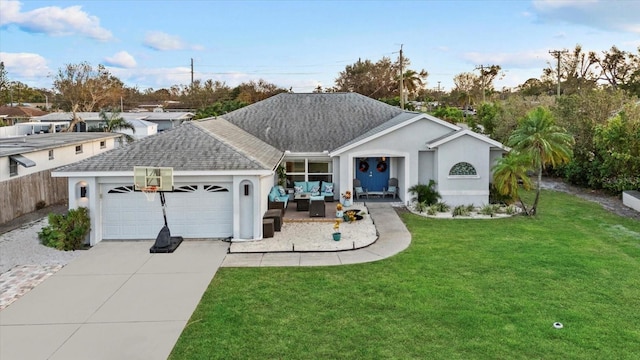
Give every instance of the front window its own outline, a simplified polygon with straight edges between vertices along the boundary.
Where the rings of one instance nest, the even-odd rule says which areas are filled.
[[[310,159],[294,159],[286,161],[285,165],[287,177],[287,187],[292,189],[294,181],[319,181],[332,182],[332,160],[324,160]]]
[[[452,167],[449,172],[449,176],[477,176],[477,172],[474,166],[467,162],[459,162]]]
[[[53,160],[54,158],[54,150],[52,149],[51,148],[48,152],[49,160]]]

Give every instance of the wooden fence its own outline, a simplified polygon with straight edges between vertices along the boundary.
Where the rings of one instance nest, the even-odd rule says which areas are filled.
[[[35,211],[37,202],[44,201],[46,206],[57,204],[65,204],[68,200],[68,178],[52,178],[50,169],[40,172],[5,181],[0,183],[0,225],[20,216]]]

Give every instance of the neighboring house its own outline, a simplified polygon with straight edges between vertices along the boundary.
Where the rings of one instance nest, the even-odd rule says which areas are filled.
[[[126,121],[131,123],[136,120],[142,120],[153,123],[157,125],[156,132],[158,132],[173,128],[193,118],[194,114],[189,112],[157,112],[124,112],[117,114]],[[100,116],[100,112],[79,112],[75,114],[85,122],[77,125],[77,131],[85,132],[92,128],[98,128],[104,126],[105,122]],[[72,113],[60,112],[56,112],[35,118],[34,121],[46,122],[69,121],[72,119]],[[152,134],[153,129],[147,129],[140,132]],[[108,119],[112,113],[106,113]],[[138,123],[137,126],[143,126],[142,123]]]
[[[93,158],[54,170],[53,176],[69,178],[69,207],[88,206],[92,217],[91,244],[107,239],[154,239],[163,224],[161,205],[158,200],[147,202],[143,194],[133,191],[133,166],[173,167],[175,192],[166,193],[168,223],[172,233],[188,238],[213,238],[262,239],[262,216],[268,207],[268,194],[277,181],[276,169],[281,164],[286,167],[289,188],[293,181],[324,181],[333,183],[337,200],[342,192],[353,189],[353,180],[357,179],[371,192],[382,192],[392,177],[398,179],[399,198],[406,203],[412,199],[407,189],[419,183],[426,184],[433,178],[444,201],[451,205],[488,203],[491,168],[508,149],[494,140],[423,113],[405,111],[355,93],[311,94],[284,93],[218,117],[194,121]],[[88,184],[88,202],[80,203],[76,190],[79,184]]]
[[[34,107],[20,106],[0,106],[0,117],[5,124],[9,126],[14,125],[19,123],[30,122],[33,118],[45,115],[48,113],[46,112]]]
[[[7,138],[0,138],[0,210],[0,224],[8,221],[20,215],[33,211],[40,200],[48,204],[60,203],[69,197],[66,179],[50,177],[51,169],[79,161],[98,154],[114,149],[115,141],[121,134],[103,133],[49,133]]]

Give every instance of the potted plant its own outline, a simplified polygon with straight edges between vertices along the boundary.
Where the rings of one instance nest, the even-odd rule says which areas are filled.
[[[339,202],[336,206],[336,217],[338,218],[342,218],[344,214],[343,211],[343,205],[340,203]]]
[[[276,172],[277,172],[278,180],[278,185],[279,185],[286,188],[287,182],[287,176],[285,167],[282,164],[278,166]]]
[[[341,238],[341,234],[339,230],[340,228],[340,221],[341,220],[337,219],[334,224],[333,227],[334,231],[332,235],[334,241],[339,241]]]
[[[346,192],[341,194],[341,196],[343,200],[342,202],[344,206],[351,206],[351,201],[352,195],[351,191],[347,190]]]

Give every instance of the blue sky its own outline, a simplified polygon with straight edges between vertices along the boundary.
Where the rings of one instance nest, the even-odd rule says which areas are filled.
[[[636,53],[640,43],[640,0],[442,1],[211,1],[199,0],[165,1],[161,0],[129,1],[125,0],[57,1],[0,0],[0,61],[4,62],[9,78],[37,87],[51,88],[53,75],[66,64],[86,61],[93,65],[104,64],[128,86],[156,89],[190,83],[190,58],[194,61],[194,78],[219,80],[233,86],[246,81],[262,79],[297,92],[310,92],[318,85],[330,88],[341,70],[361,58],[376,61],[386,56],[396,60],[401,44],[414,70],[428,70],[427,87],[451,90],[454,75],[464,72],[473,72],[476,66],[497,64],[503,68],[504,77],[495,83],[497,88],[517,86],[532,77],[540,77],[543,68],[553,60],[548,50],[572,49],[579,43],[585,50],[604,51],[613,46]]]

